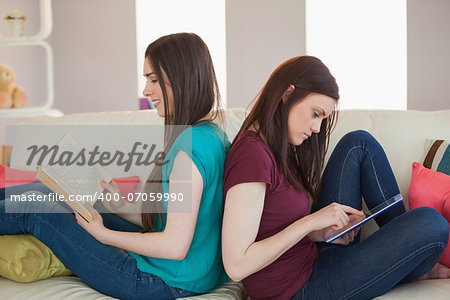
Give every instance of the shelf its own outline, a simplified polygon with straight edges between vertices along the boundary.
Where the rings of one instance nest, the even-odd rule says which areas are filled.
[[[8,45],[10,44],[15,45],[19,42],[41,41],[47,38],[50,34],[52,30],[52,13],[51,0],[40,0],[40,30],[36,35],[27,37],[18,37],[14,38],[8,37],[0,37],[0,45]]]
[[[48,110],[53,106],[54,100],[54,86],[53,63],[53,54],[51,46],[46,42],[42,40],[46,38],[50,35],[52,28],[52,13],[51,0],[40,0],[40,30],[36,35],[32,36],[18,37],[14,38],[8,37],[4,37],[0,38],[0,46],[39,46],[44,49],[46,57],[46,74],[47,82],[46,87],[47,91],[46,100],[41,106],[18,108],[0,109],[0,118],[11,118],[20,117],[37,116]]]
[[[0,109],[0,118],[12,118],[29,117],[38,116],[42,115],[42,113],[50,109],[51,106],[45,105],[46,106],[32,107],[17,108],[9,109]]]
[[[0,109],[0,117],[9,117],[22,116],[39,112],[46,110],[52,107],[54,103],[54,86],[53,63],[53,56],[52,49],[49,44],[43,41],[26,41],[23,40],[19,41],[15,41],[14,44],[9,44],[9,46],[39,46],[44,48],[46,56],[46,66],[47,90],[46,101],[41,105],[37,107],[12,108],[6,109]],[[8,115],[11,114],[11,116]]]
[[[42,40],[38,40],[33,37],[18,37],[14,38],[8,37],[2,37],[4,38],[0,38],[0,46],[6,46],[25,45],[31,45],[36,42],[40,41]]]

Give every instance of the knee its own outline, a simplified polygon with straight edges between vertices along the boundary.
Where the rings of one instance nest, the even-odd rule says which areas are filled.
[[[382,150],[381,146],[375,138],[368,132],[364,130],[355,130],[357,131],[352,131],[348,133],[343,136],[339,143],[345,145],[349,148],[357,147],[362,150],[366,151],[371,150]]]
[[[445,245],[449,244],[448,243],[449,237],[449,223],[438,211],[433,208],[429,207],[420,207],[413,209],[409,212],[412,216],[412,219],[414,223],[416,228],[414,230],[416,234],[420,234],[429,238],[429,242],[441,242]]]
[[[364,130],[356,130],[348,133],[343,136],[342,140],[346,141],[359,142],[376,142],[375,138],[368,132]]]

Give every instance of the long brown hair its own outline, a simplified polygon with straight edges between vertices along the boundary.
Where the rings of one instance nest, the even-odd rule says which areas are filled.
[[[175,139],[184,129],[197,123],[206,116],[211,121],[218,117],[220,121],[224,121],[220,109],[221,105],[220,95],[212,60],[208,48],[200,37],[192,33],[178,33],[161,37],[148,46],[145,53],[145,57],[148,61],[160,84],[163,95],[165,121],[165,125],[182,125],[180,126],[165,126],[165,153],[167,154]],[[143,232],[159,230],[165,225],[160,202],[145,201],[141,215],[143,226]],[[155,165],[144,187],[144,193],[162,193],[162,166]],[[169,105],[167,97],[167,93],[164,82],[168,82],[172,89],[174,101],[173,113],[169,115]]]
[[[289,113],[292,107],[312,93],[322,94],[338,100],[339,96],[337,83],[327,67],[317,57],[307,56],[299,56],[288,60],[281,64],[272,74],[257,97],[256,102],[237,135],[235,140],[246,130],[257,123],[257,133],[262,136],[275,157],[278,167],[289,183],[299,190],[305,189],[315,202],[320,188],[321,174],[329,141],[329,137],[337,118],[337,113],[335,109],[328,119],[323,120],[318,134],[313,133],[311,137],[298,146],[290,144],[287,137],[287,122]],[[291,84],[295,86],[294,90],[283,103],[282,96]]]

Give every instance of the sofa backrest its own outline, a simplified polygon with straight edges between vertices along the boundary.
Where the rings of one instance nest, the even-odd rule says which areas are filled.
[[[408,190],[411,173],[411,166],[414,161],[422,162],[433,139],[443,139],[450,140],[450,110],[429,112],[421,111],[397,111],[375,110],[341,110],[339,114],[337,125],[331,136],[330,149],[327,154],[327,158],[338,141],[344,134],[353,130],[363,129],[373,134],[379,141],[384,148],[398,181],[400,189],[405,199],[408,195]],[[37,124],[44,125],[66,125],[73,124],[96,125],[163,125],[163,119],[158,116],[155,111],[145,110],[141,111],[107,112],[75,114],[58,117],[41,117],[28,120],[24,124],[33,125]],[[247,114],[244,108],[225,109],[225,123],[224,128],[231,142],[234,138]],[[24,169],[23,159],[13,154],[10,166]],[[141,169],[135,172],[144,181],[151,170]],[[127,174],[114,173],[114,176],[128,176],[132,174],[133,170]]]

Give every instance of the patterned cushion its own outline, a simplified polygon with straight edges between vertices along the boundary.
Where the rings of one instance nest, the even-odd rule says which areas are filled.
[[[432,144],[426,156],[424,161],[423,166],[430,169],[450,175],[450,142],[442,140],[435,140]]]

